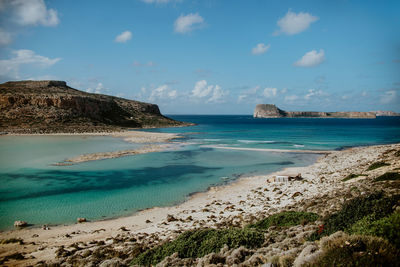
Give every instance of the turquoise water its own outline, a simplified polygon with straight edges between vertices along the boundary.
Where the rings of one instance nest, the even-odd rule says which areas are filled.
[[[25,220],[34,225],[47,224],[65,224],[74,223],[77,217],[85,217],[91,220],[110,218],[132,214],[138,210],[156,206],[171,205],[185,200],[190,193],[206,190],[209,186],[222,184],[244,176],[269,173],[287,167],[308,165],[315,161],[316,155],[293,153],[277,153],[216,149],[209,146],[218,145],[238,147],[301,149],[338,149],[349,146],[400,142],[400,120],[396,118],[371,120],[320,120],[316,119],[266,120],[255,120],[248,116],[176,116],[177,119],[195,122],[197,126],[179,128],[151,129],[153,131],[182,133],[184,146],[180,146],[173,150],[84,163],[70,166],[52,166],[52,164],[80,154],[135,148],[139,145],[127,143],[120,139],[108,137],[52,136],[0,136],[0,229],[10,229],[15,220]]]

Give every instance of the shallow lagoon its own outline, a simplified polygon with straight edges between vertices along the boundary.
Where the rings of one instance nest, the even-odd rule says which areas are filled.
[[[210,186],[225,183],[234,180],[243,175],[247,176],[269,173],[287,167],[308,165],[315,161],[317,155],[289,153],[278,153],[214,149],[206,146],[213,145],[225,145],[239,147],[311,149],[337,149],[345,146],[400,142],[400,119],[380,120],[312,120],[293,119],[284,123],[274,120],[253,120],[247,116],[190,116],[176,118],[197,122],[197,126],[180,128],[156,129],[152,131],[179,132],[185,136],[181,141],[185,144],[173,150],[84,163],[70,166],[54,166],[50,165],[81,154],[136,148],[138,144],[130,144],[118,138],[95,136],[0,136],[0,229],[10,229],[15,220],[24,220],[36,225],[74,223],[77,217],[86,217],[89,221],[128,215],[138,210],[158,206],[172,205],[185,200],[190,193],[206,190]]]

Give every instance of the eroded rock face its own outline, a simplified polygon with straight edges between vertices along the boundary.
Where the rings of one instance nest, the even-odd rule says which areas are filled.
[[[303,111],[285,111],[280,109],[272,104],[258,104],[255,109],[254,114],[254,118],[280,118],[284,117],[293,118],[376,118],[376,112],[325,112]]]
[[[0,85],[0,131],[23,132],[62,132],[78,132],[104,130],[111,130],[120,127],[150,127],[179,125],[181,123],[163,116],[160,111],[157,105],[105,95],[88,93],[77,90],[67,86],[66,82],[62,81],[21,81],[17,82],[7,82]]]

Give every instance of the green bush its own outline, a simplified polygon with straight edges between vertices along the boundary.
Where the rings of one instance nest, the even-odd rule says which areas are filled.
[[[303,224],[303,225],[309,223],[309,222],[313,222],[318,219],[319,216],[317,214],[308,212],[301,212],[289,211],[287,212],[283,212],[276,214],[270,216],[262,220],[248,226],[250,228],[263,229],[267,229],[272,226],[293,226]]]
[[[367,170],[369,171],[372,170],[385,166],[387,166],[391,165],[385,162],[381,161],[382,162],[376,162],[370,165]]]
[[[400,178],[400,174],[398,173],[392,172],[388,172],[384,174],[374,179],[376,180],[373,181],[380,181],[395,180],[399,180]]]
[[[341,180],[344,182],[350,180],[354,178],[356,178],[363,175],[360,174],[349,174],[348,176]]]
[[[180,258],[195,258],[203,256],[213,252],[219,252],[222,247],[226,244],[230,248],[237,248],[241,246],[249,248],[258,248],[264,243],[264,235],[262,231],[258,231],[255,229],[225,229],[221,230],[213,229],[204,229],[185,232],[172,242],[165,243],[152,249],[148,250],[141,254],[132,261],[132,264],[145,265],[145,266],[154,265],[163,260],[167,256],[171,255],[177,251]]]
[[[360,220],[351,226],[347,231],[348,232],[354,234],[359,234],[376,236],[383,237],[398,248],[400,249],[400,213],[395,212],[389,216],[376,220],[374,215],[369,215]]]
[[[376,237],[353,235],[334,239],[328,242],[323,248],[322,254],[313,261],[305,266],[357,266],[363,267],[374,266],[399,266],[399,259],[400,255],[398,250],[384,239]]]
[[[310,240],[316,240],[323,236],[329,235],[335,232],[345,230],[352,226],[356,222],[362,219],[366,216],[372,214],[377,218],[382,218],[387,216],[393,212],[393,207],[400,199],[400,195],[396,195],[389,197],[385,197],[383,193],[379,192],[367,196],[361,197],[356,198],[347,202],[343,205],[342,209],[335,213],[330,215],[324,219],[323,228],[318,231],[314,233],[310,236]]]

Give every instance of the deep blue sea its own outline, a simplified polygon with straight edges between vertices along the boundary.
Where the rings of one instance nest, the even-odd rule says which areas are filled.
[[[254,119],[250,116],[239,115],[219,116],[171,115],[175,119],[198,124],[189,127],[150,129],[145,131],[168,132],[180,133],[183,137],[175,141],[182,144],[173,150],[84,163],[68,166],[53,166],[53,164],[74,156],[89,153],[120,150],[135,148],[138,144],[127,143],[118,138],[94,136],[0,136],[0,229],[11,229],[15,220],[24,220],[36,226],[43,224],[67,224],[74,223],[77,217],[85,217],[90,220],[97,220],[129,215],[139,210],[156,206],[172,205],[183,201],[192,193],[206,190],[210,186],[223,184],[244,176],[269,173],[286,167],[310,165],[319,156],[311,154],[232,150],[215,148],[215,146],[251,148],[269,148],[305,150],[334,150],[354,146],[395,143],[400,142],[400,117],[392,117],[372,119]]]

